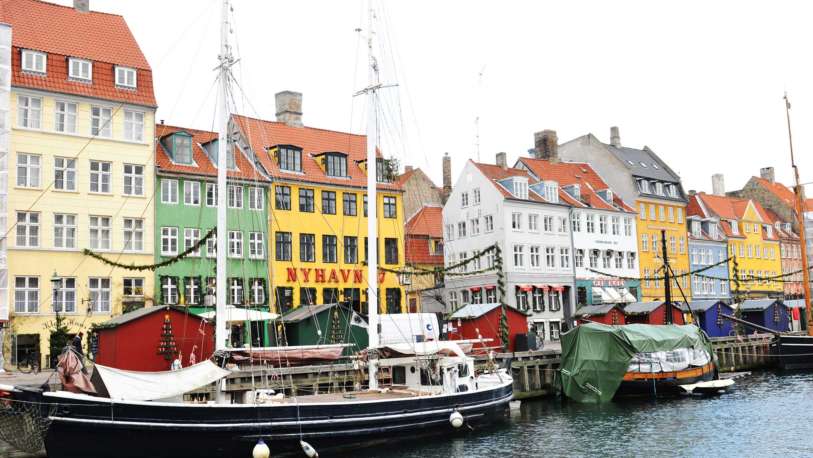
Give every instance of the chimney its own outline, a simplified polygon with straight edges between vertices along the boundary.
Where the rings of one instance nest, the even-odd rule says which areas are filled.
[[[503,152],[500,152],[496,154],[496,165],[500,166],[503,170],[507,170],[507,153]]]
[[[610,144],[615,147],[618,148],[621,146],[619,128],[616,126],[612,126],[610,129]]]
[[[413,170],[413,166],[409,165],[406,165],[404,168],[404,173],[412,172]]]
[[[772,183],[776,182],[775,181],[775,172],[774,167],[764,167],[760,169],[760,177]]]
[[[451,192],[452,188],[452,182],[451,159],[448,152],[446,152],[443,157],[442,164],[442,172],[443,188],[442,192],[444,205]]]
[[[691,188],[688,192],[688,194],[691,198],[691,196],[695,196],[697,194],[696,190],[692,189]]]
[[[77,11],[82,12],[89,12],[89,0],[73,0],[74,9]]]
[[[535,152],[535,158],[548,160],[552,162],[559,162],[558,149],[558,138],[555,130],[545,130],[534,133]]]
[[[286,125],[294,127],[303,127],[302,118],[302,93],[291,91],[283,91],[275,94],[276,108],[276,120],[279,122],[284,122]]]
[[[719,173],[712,175],[712,194],[719,196],[725,196],[724,175]]]

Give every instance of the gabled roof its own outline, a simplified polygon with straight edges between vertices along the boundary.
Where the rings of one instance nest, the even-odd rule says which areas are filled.
[[[152,306],[139,308],[133,311],[120,315],[100,324],[94,326],[97,328],[105,328],[103,329],[113,328],[136,320],[148,315],[159,312],[165,312],[171,309],[181,313],[185,313],[190,317],[201,320],[201,318],[185,309],[187,308],[171,305],[169,306]]]
[[[404,186],[404,185],[416,172],[420,170],[419,168],[416,169],[408,170],[403,173],[396,178],[395,183],[400,186]]]
[[[780,199],[789,206],[795,207],[795,194],[793,190],[782,184],[777,182],[771,182],[763,178],[754,176],[752,179],[756,184],[770,192]]]
[[[282,122],[262,120],[241,115],[231,115],[234,121],[240,129],[265,170],[272,178],[287,180],[342,186],[365,187],[367,182],[365,171],[361,168],[360,163],[366,161],[366,136],[355,134],[308,127],[300,127],[290,126]],[[289,145],[302,149],[302,173],[281,170],[267,149],[278,145]],[[347,155],[347,170],[349,178],[328,176],[313,156],[325,152],[339,152]],[[399,190],[402,188],[394,183],[378,183],[378,189],[391,190]],[[376,157],[382,157],[379,150]]]
[[[676,174],[651,150],[646,146],[642,149],[631,148],[623,146],[617,147],[610,144],[605,144],[608,150],[620,160],[631,172],[634,176],[675,183],[680,183],[680,177]]]
[[[523,177],[528,180],[529,188],[527,201],[550,203],[529,187],[536,181],[526,170],[515,168],[506,168],[504,169],[500,166],[491,164],[479,163],[469,160],[472,164],[480,170],[486,178],[488,178],[501,194],[506,198],[517,200],[523,200],[515,196],[498,181],[514,177]],[[559,187],[559,194],[560,203],[562,203],[574,206],[584,207],[584,205],[570,196]]]
[[[762,311],[768,308],[773,304],[778,302],[781,303],[781,301],[774,299],[754,299],[750,300],[746,300],[739,304],[739,309],[742,311]]]
[[[618,308],[616,304],[602,304],[598,305],[590,305],[584,306],[575,311],[575,316],[587,316],[604,315],[614,308]]]
[[[156,165],[159,172],[164,172],[217,177],[217,167],[201,146],[218,139],[218,133],[207,131],[159,124],[155,126],[156,140],[155,144],[156,152]],[[176,164],[171,160],[168,152],[161,141],[178,132],[183,132],[192,136],[193,158],[193,165]],[[235,169],[229,169],[227,173],[228,177],[254,181],[268,182],[267,178],[255,168],[246,156],[235,145],[233,153],[235,157]]]
[[[297,323],[321,313],[334,307],[344,307],[336,303],[330,304],[308,305],[304,304],[294,308],[280,318],[283,323]]]
[[[73,8],[37,0],[3,0],[0,4],[0,22],[10,24],[12,28],[12,85],[15,86],[123,102],[154,107],[156,102],[153,90],[151,68],[122,16],[98,12],[79,12]],[[45,52],[48,56],[45,75],[23,72],[21,66],[21,48]],[[70,80],[68,76],[67,57],[75,57],[90,60],[93,64],[91,83]],[[137,68],[137,89],[129,89],[115,87],[114,65]]]
[[[701,192],[695,195],[701,201],[703,206],[712,216],[716,216],[722,219],[733,220],[742,220],[749,206],[753,206],[757,214],[764,222],[769,223],[767,215],[764,209],[757,201],[750,199],[744,199],[735,197],[714,195]]]
[[[444,266],[444,258],[443,254],[433,254],[431,247],[431,241],[429,237],[413,236],[406,235],[405,242],[405,259],[408,264],[417,265],[423,265]]]
[[[405,226],[405,235],[421,235],[436,238],[443,238],[442,224],[443,219],[442,214],[443,208],[439,206],[429,205],[425,205],[406,221]]]
[[[475,319],[480,317],[500,306],[500,303],[490,303],[486,304],[469,304],[462,307],[456,311],[451,315],[450,319]]]
[[[724,301],[720,300],[694,300],[689,303],[690,307],[693,312],[704,312],[720,303],[721,303],[731,311],[731,307],[727,305]]]
[[[655,302],[636,302],[628,304],[624,307],[625,314],[646,314],[650,313],[655,310],[659,307],[665,303],[661,301],[657,301]]]

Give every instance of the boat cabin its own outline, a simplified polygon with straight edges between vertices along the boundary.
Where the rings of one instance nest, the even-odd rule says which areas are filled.
[[[661,301],[653,302],[637,302],[628,304],[624,307],[625,319],[627,324],[639,323],[644,324],[661,325],[666,324],[666,303]],[[685,324],[683,313],[679,302],[673,302],[672,313],[672,324]]]
[[[580,325],[591,322],[596,322],[609,325],[625,325],[626,321],[623,309],[615,304],[602,304],[600,305],[590,305],[579,308],[575,313],[575,317]]]
[[[695,323],[706,332],[709,337],[727,337],[733,334],[733,323],[729,320],[724,318],[722,315],[734,315],[734,308],[727,304],[721,300],[696,300],[690,302],[688,311],[691,311],[696,320]]]
[[[383,359],[379,360],[382,375],[389,375],[390,386],[394,389],[403,389],[415,391],[422,393],[458,393],[476,390],[474,364],[474,359],[457,356],[428,355],[420,356],[410,355],[402,357]],[[382,387],[387,385],[382,383]]]
[[[791,313],[789,308],[779,299],[769,299],[758,299],[746,300],[739,304],[742,319],[761,326],[780,332],[788,332],[791,328]]]

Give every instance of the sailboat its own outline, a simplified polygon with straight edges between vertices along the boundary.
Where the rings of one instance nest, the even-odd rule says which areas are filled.
[[[477,375],[473,360],[454,342],[433,341],[379,345],[379,320],[377,306],[369,307],[369,348],[367,354],[368,388],[360,391],[290,397],[260,389],[241,397],[228,396],[223,388],[229,371],[222,368],[222,357],[230,352],[226,347],[226,250],[217,250],[216,315],[216,362],[209,360],[175,372],[141,373],[96,366],[106,393],[98,395],[0,385],[0,406],[19,417],[0,423],[0,437],[23,449],[43,447],[50,458],[81,457],[153,457],[174,456],[217,457],[268,456],[268,452],[302,449],[307,456],[318,456],[315,450],[405,435],[448,433],[505,418],[512,395],[512,380],[507,370],[495,368]],[[227,154],[231,143],[228,135],[230,66],[234,63],[229,42],[230,0],[222,0],[219,64],[218,143],[218,188],[226,189]],[[367,138],[367,164],[375,164],[377,151],[376,106],[381,85],[373,50],[373,33],[368,30],[368,50],[370,54],[370,85],[362,91],[370,104]],[[204,403],[183,401],[183,393],[213,383],[217,386],[216,400]],[[226,246],[226,193],[218,193],[217,246]],[[372,243],[368,259],[368,280],[377,278],[377,245]],[[368,169],[367,193],[371,202],[376,202],[376,171],[371,165]],[[376,205],[369,205],[368,233],[376,234]],[[379,384],[379,372],[387,370],[389,385]],[[375,284],[368,289],[371,304],[376,304]]]

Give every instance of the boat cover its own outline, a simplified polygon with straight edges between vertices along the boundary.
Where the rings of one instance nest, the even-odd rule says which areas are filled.
[[[636,324],[613,326],[596,323],[588,323],[577,327],[561,335],[562,347],[561,375],[564,394],[578,402],[607,402],[612,399],[636,354],[664,352],[672,352],[679,349],[692,349],[691,358],[694,362],[696,352],[712,355],[711,345],[704,333],[696,325],[656,325]]]
[[[231,350],[233,359],[239,362],[251,359],[260,360],[275,366],[289,366],[324,361],[334,361],[342,358],[344,349],[349,345],[341,344],[333,344],[335,345],[276,347],[248,348]]]
[[[407,355],[426,356],[438,354],[449,356],[457,356],[465,359],[465,349],[471,350],[472,343],[459,343],[452,341],[431,341],[427,342],[407,343],[393,343],[382,346],[398,354]]]
[[[172,398],[194,390],[219,380],[228,375],[229,371],[222,369],[207,359],[206,361],[174,371],[150,372],[133,371],[118,369],[101,365],[95,365],[95,370],[101,378],[111,399],[118,400],[141,401],[148,401]]]
[[[272,321],[280,317],[278,314],[267,312],[260,310],[256,310],[232,306],[227,306],[225,310],[225,317],[227,322],[265,321]],[[216,311],[209,311],[198,315],[201,317],[212,321],[216,315]]]

